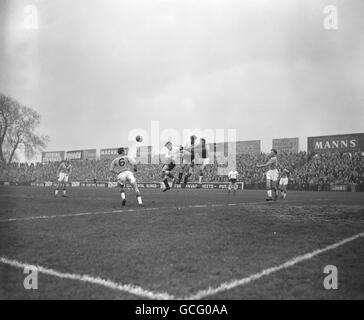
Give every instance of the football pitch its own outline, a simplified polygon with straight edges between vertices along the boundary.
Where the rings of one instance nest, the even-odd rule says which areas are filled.
[[[68,188],[69,198],[54,198],[52,188],[21,187],[2,186],[0,190],[0,299],[262,299],[364,299],[364,198],[362,193],[320,192],[289,192],[286,201],[265,202],[265,191],[238,191],[236,196],[228,196],[226,190],[184,189],[164,193],[160,190],[141,189],[145,207],[139,208],[131,191],[127,192],[127,207],[120,208],[120,196],[117,189],[87,188]],[[338,288],[330,290],[324,288],[324,269],[329,264],[338,269]],[[38,269],[38,290],[24,289],[25,267]]]

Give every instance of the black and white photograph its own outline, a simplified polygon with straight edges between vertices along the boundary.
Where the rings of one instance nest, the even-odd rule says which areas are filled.
[[[129,300],[129,318],[154,319],[208,316],[229,317],[234,313],[229,301],[264,300],[364,300],[364,0],[0,0],[0,300]]]

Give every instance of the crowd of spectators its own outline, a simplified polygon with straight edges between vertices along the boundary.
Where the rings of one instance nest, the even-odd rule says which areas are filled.
[[[326,153],[313,155],[305,152],[285,154],[282,153],[278,155],[278,160],[281,167],[288,169],[291,173],[290,177],[291,183],[296,185],[300,188],[312,185],[349,184],[364,184],[364,157],[362,153]],[[34,182],[55,181],[57,177],[57,168],[60,163],[54,162],[44,164],[38,163],[34,164],[22,163],[14,163],[0,166],[0,181],[17,182],[15,183],[28,182]],[[72,162],[73,171],[70,179],[74,181],[115,181],[115,177],[109,170],[110,160],[86,160]],[[255,164],[262,163],[268,160],[269,155],[263,153],[256,155],[245,154],[237,157],[236,166],[242,180],[247,185],[257,185],[264,184],[265,180],[264,169],[257,168]],[[160,182],[161,178],[161,170],[162,164],[141,164],[136,175],[139,182]],[[215,163],[208,165],[204,171],[204,182],[222,182],[227,181],[227,175],[223,172],[224,165],[219,165]],[[198,181],[198,173],[195,171],[190,181]],[[179,166],[176,166],[175,173],[179,172]]]

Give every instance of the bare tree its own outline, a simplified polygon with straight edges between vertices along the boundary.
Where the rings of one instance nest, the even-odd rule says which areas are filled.
[[[6,163],[5,157],[4,153],[5,153],[4,146],[5,148],[6,141],[5,137],[6,137],[8,131],[12,124],[14,116],[16,112],[19,108],[18,104],[11,98],[0,93],[0,161],[4,163]]]
[[[22,106],[15,100],[0,93],[0,161],[9,164],[14,158],[15,152],[20,146],[24,147],[25,155],[28,158],[33,157],[36,153],[42,151],[45,147],[50,137],[37,134],[36,131],[40,124],[40,114],[34,110],[28,107]]]

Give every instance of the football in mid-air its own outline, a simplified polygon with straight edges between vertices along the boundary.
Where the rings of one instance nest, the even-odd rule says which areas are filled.
[[[142,142],[143,141],[143,137],[139,135],[137,136],[136,137],[136,141],[138,142]]]

